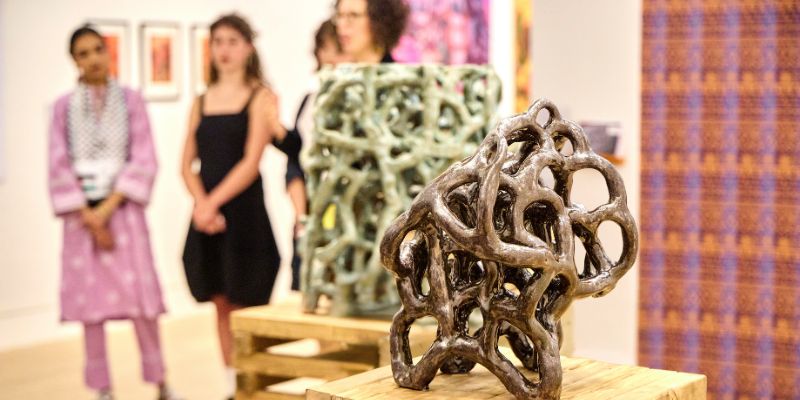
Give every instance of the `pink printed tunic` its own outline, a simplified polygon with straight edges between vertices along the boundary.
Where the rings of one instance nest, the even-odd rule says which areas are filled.
[[[66,321],[99,322],[109,319],[124,319],[138,317],[153,318],[165,311],[158,279],[155,271],[145,216],[145,208],[148,203],[157,169],[156,156],[144,101],[137,92],[124,87],[129,119],[129,159],[115,181],[115,191],[123,193],[127,200],[115,211],[108,224],[115,241],[115,248],[110,251],[103,251],[95,247],[91,234],[83,225],[78,210],[88,204],[72,167],[68,150],[67,113],[70,95],[63,96],[55,102],[49,142],[49,189],[54,213],[64,219],[62,261],[61,298],[61,320]]]

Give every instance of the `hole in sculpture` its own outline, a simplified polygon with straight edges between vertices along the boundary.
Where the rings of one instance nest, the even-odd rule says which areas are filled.
[[[575,172],[572,176],[572,184],[567,206],[579,204],[587,211],[593,210],[602,205],[609,203],[610,199],[607,183],[604,176],[598,170],[591,168],[586,168]]]
[[[519,297],[520,293],[520,289],[514,284],[510,282],[504,282],[503,287],[506,291],[508,293],[513,297],[515,298]]]
[[[486,271],[481,261],[476,261],[478,262],[471,263],[468,280],[470,284],[476,284],[482,280],[485,276]]]
[[[549,110],[545,108],[543,108],[536,114],[535,119],[536,123],[542,127],[546,127],[551,121],[551,114]]]
[[[597,275],[593,272],[593,268],[586,257],[587,253],[584,245],[579,236],[575,236],[574,240],[575,242],[574,261],[578,274],[581,279],[587,278]]]
[[[468,324],[468,335],[472,337],[477,337],[481,328],[483,328],[484,322],[483,316],[480,308],[475,308],[469,313]]]
[[[616,223],[612,221],[604,221],[599,226],[597,232],[598,239],[607,257],[614,263],[618,262],[622,255],[623,245],[623,236],[621,227]]]
[[[541,171],[539,175],[539,179],[538,181],[541,186],[553,189],[555,188],[555,177],[552,170],[548,167],[544,167]]]
[[[408,337],[409,345],[411,352],[411,357],[418,357],[424,354],[431,346],[436,337],[436,334],[439,329],[438,321],[435,318],[427,316],[418,319],[411,324]]]
[[[419,287],[420,293],[424,296],[428,296],[430,292],[430,284],[426,273],[426,275],[420,282],[420,289]]]
[[[568,157],[574,154],[574,147],[572,142],[566,136],[558,135],[554,135],[553,139],[557,149],[561,155]]]
[[[552,332],[556,330],[556,321],[544,318],[546,316],[550,316],[554,313],[557,302],[566,293],[570,281],[562,275],[556,275],[550,282],[542,295],[537,305],[537,318],[544,328]]]
[[[321,220],[321,224],[324,230],[331,230],[335,228],[336,224],[337,209],[336,204],[329,204],[325,209],[322,216]]]
[[[514,200],[513,196],[509,190],[501,187],[498,192],[496,199],[493,213],[494,221],[494,228],[500,235],[502,237],[504,236],[503,232],[506,228],[511,226],[511,209]]]
[[[536,236],[547,244],[554,253],[560,253],[560,244],[557,238],[558,226],[558,216],[553,206],[548,203],[542,202],[534,202],[526,208],[523,217],[524,226],[527,231]]]
[[[476,194],[477,184],[473,183],[469,183],[454,189],[447,197],[447,204],[449,209],[455,217],[469,229],[474,229],[476,226],[476,215],[472,201]]]

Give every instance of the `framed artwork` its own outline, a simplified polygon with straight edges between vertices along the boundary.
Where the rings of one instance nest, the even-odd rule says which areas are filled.
[[[396,48],[392,52],[393,57],[400,63],[437,63],[453,65],[462,64],[487,64],[489,55],[489,0],[407,0],[410,10],[408,25]]]
[[[143,95],[149,100],[161,101],[178,100],[180,93],[180,76],[181,66],[179,57],[180,51],[180,28],[178,24],[166,23],[143,23],[140,28],[140,42],[141,52],[140,57],[141,87]]]
[[[101,34],[110,57],[110,75],[119,82],[126,84],[131,84],[131,57],[129,26],[126,21],[106,20],[90,20],[86,22]]]
[[[210,50],[210,41],[209,26],[197,24],[192,26],[190,30],[191,59],[192,89],[195,95],[199,95],[205,92],[208,83],[210,79],[210,69],[211,65]]]
[[[515,29],[515,58],[514,62],[515,70],[515,112],[525,112],[532,102],[532,74],[531,41],[533,4],[533,0],[514,0]]]

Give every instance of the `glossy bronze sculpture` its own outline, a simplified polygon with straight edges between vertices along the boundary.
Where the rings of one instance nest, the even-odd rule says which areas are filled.
[[[320,296],[329,297],[332,302],[330,313],[337,316],[382,314],[389,318],[398,310],[400,303],[392,276],[381,266],[379,248],[380,240],[391,221],[407,208],[424,186],[453,163],[471,154],[496,123],[495,115],[500,93],[499,80],[491,68],[480,66],[380,65],[376,66],[342,66],[321,72],[322,85],[315,106],[315,128],[311,145],[301,157],[308,176],[307,185],[310,207],[302,246],[303,262],[301,279],[305,311],[318,311]]]
[[[402,387],[425,390],[440,368],[443,373],[467,373],[478,362],[494,373],[511,393],[520,399],[558,399],[562,380],[560,360],[560,318],[574,298],[606,295],[633,264],[639,240],[635,223],[626,205],[626,194],[621,177],[609,162],[593,153],[580,126],[562,119],[554,104],[540,99],[525,113],[503,120],[472,156],[456,164],[426,186],[409,208],[388,229],[381,243],[382,264],[394,274],[403,305],[394,318],[390,336],[394,380]],[[604,176],[611,199],[591,212],[569,199],[574,172],[587,168],[595,169]],[[417,364],[413,366],[407,338],[412,322],[426,316],[433,316],[439,324],[437,339]],[[610,260],[596,234],[602,221],[612,221],[621,227],[623,248],[619,261]],[[514,352],[526,369],[538,372],[538,379],[529,379],[498,351],[498,338],[506,336]],[[581,270],[577,268],[574,258],[575,235],[588,251]],[[471,334],[467,323],[470,313],[479,309],[484,325]],[[553,189],[544,184],[541,173],[546,166],[556,179]],[[539,124],[535,118],[544,109],[549,115],[547,123]]]

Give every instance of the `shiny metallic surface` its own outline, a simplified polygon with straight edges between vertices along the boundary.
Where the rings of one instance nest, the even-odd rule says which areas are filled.
[[[425,390],[440,369],[444,373],[468,373],[478,362],[491,371],[518,399],[556,399],[560,396],[562,373],[559,354],[561,317],[573,299],[607,294],[635,262],[638,244],[637,227],[629,210],[622,178],[609,161],[593,153],[580,126],[563,119],[555,106],[547,100],[537,100],[526,113],[502,120],[471,157],[455,164],[426,186],[409,207],[387,230],[380,247],[383,265],[394,274],[403,307],[394,317],[390,336],[394,379],[402,387]],[[609,195],[608,202],[590,211],[570,199],[573,174],[587,168],[599,171],[605,179]],[[438,337],[416,366],[412,363],[408,339],[411,323],[428,315],[438,320]],[[622,234],[623,249],[619,260],[610,260],[597,234],[599,225],[606,220],[618,224]],[[497,350],[499,337],[506,336],[514,352],[527,369],[538,373],[525,375]],[[574,258],[575,238],[582,241],[587,255],[579,267]],[[471,333],[467,319],[478,309],[484,325]],[[555,181],[552,187],[547,186],[541,173],[548,167]]]

